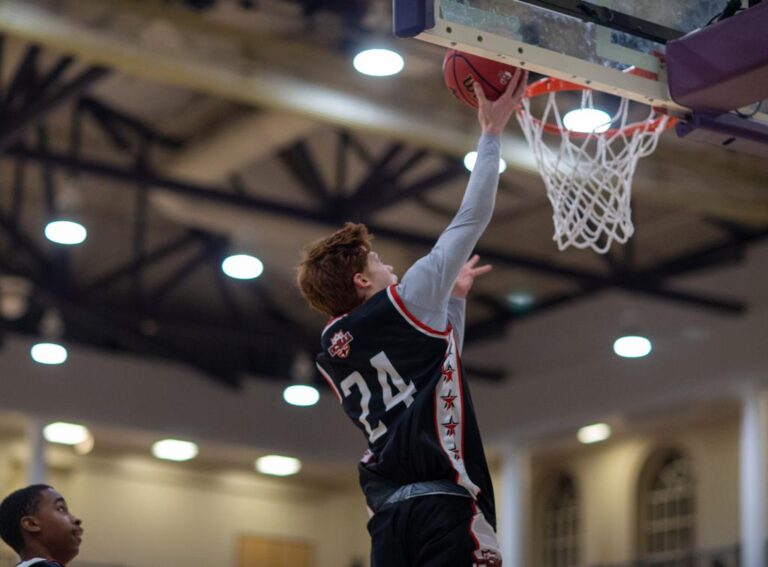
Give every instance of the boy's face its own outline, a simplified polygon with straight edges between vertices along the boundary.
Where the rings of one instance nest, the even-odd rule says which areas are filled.
[[[65,500],[59,492],[53,489],[45,489],[41,495],[41,500],[34,515],[36,522],[37,529],[35,530],[38,541],[50,555],[52,559],[66,564],[78,554],[84,531],[81,524],[81,520],[73,515],[69,510]]]
[[[384,263],[376,252],[372,251],[368,254],[367,263],[364,274],[371,282],[375,291],[380,291],[398,282],[398,277],[394,272],[392,266]]]

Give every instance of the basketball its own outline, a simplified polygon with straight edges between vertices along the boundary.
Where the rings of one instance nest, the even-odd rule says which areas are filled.
[[[477,102],[473,87],[474,81],[479,81],[487,98],[495,101],[506,89],[511,80],[519,81],[526,75],[522,72],[515,74],[520,68],[456,50],[448,50],[445,55],[443,62],[443,74],[446,85],[456,98],[472,108],[477,108]]]

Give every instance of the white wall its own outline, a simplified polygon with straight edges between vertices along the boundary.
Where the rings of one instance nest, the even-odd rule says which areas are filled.
[[[739,448],[738,421],[734,418],[641,435],[634,435],[592,446],[544,453],[534,457],[532,464],[532,502],[529,516],[534,522],[534,508],[548,480],[561,471],[574,475],[580,503],[581,556],[583,565],[620,563],[635,558],[637,553],[637,487],[644,465],[657,449],[671,447],[680,449],[691,458],[696,477],[696,546],[700,549],[731,545],[739,541]]]
[[[69,449],[49,448],[50,482],[64,493],[75,512],[85,521],[86,535],[80,559],[121,564],[133,567],[159,567],[179,562],[191,565],[237,565],[237,537],[248,534],[306,540],[315,546],[316,567],[349,567],[356,558],[368,566],[369,540],[365,528],[367,520],[363,499],[355,481],[329,489],[292,480],[272,480],[244,472],[203,472],[181,464],[160,463],[146,457],[77,457]],[[528,548],[529,565],[534,566],[532,512],[544,483],[559,470],[574,473],[581,501],[582,553],[583,565],[620,563],[635,557],[636,486],[647,458],[659,447],[678,447],[691,457],[697,480],[697,544],[701,549],[733,544],[739,540],[738,417],[723,419],[643,434],[628,434],[599,445],[535,452],[531,461],[530,507],[525,513],[529,523]],[[0,439],[0,491],[4,494],[25,483],[24,473],[27,456],[24,439]],[[499,465],[492,461],[498,503],[505,488],[499,482]]]
[[[183,465],[159,463],[144,457],[94,458],[65,455],[66,450],[49,450],[49,482],[64,494],[73,512],[83,519],[86,532],[79,559],[138,567],[164,567],[175,564],[205,567],[216,565],[235,567],[238,563],[238,538],[245,534],[307,541],[314,547],[315,567],[349,567],[355,558],[363,558],[367,566],[369,549],[364,502],[358,488],[352,484],[331,488],[303,485],[297,481],[267,479],[245,472],[193,472]],[[21,462],[24,452],[0,445],[0,482],[3,494],[24,485]]]

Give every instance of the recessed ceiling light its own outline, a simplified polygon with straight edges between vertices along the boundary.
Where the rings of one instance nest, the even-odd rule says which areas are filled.
[[[566,129],[577,132],[588,133],[601,133],[606,131],[610,128],[611,122],[611,117],[604,111],[592,108],[584,108],[582,109],[576,109],[569,112],[563,117],[563,124]]]
[[[463,162],[466,169],[471,172],[474,168],[477,158],[477,151],[469,151],[465,156]],[[507,167],[506,163],[502,158],[499,161],[499,173],[503,173]]]
[[[242,254],[228,256],[222,263],[222,269],[226,275],[235,279],[240,279],[245,280],[258,278],[263,273],[264,267],[262,261],[252,255]]]
[[[54,343],[37,343],[31,347],[30,354],[33,360],[39,364],[56,365],[64,363],[68,357],[68,351],[64,346]]]
[[[261,457],[256,460],[256,468],[260,473],[278,476],[289,476],[298,473],[301,468],[301,461],[295,458],[276,455],[270,455]]]
[[[46,225],[44,233],[47,239],[53,242],[64,245],[75,245],[83,243],[87,237],[87,231],[85,227],[79,223],[72,221],[60,220],[50,222]]]
[[[314,387],[309,385],[302,385],[294,384],[284,389],[283,396],[284,400],[289,404],[297,406],[314,406],[319,400],[320,395],[318,390]]]
[[[175,461],[181,462],[190,460],[194,458],[198,455],[198,446],[191,442],[173,439],[166,439],[156,442],[152,447],[152,452],[155,457],[159,459]]]
[[[614,342],[613,347],[614,352],[619,356],[627,358],[639,358],[647,356],[652,351],[652,343],[648,338],[641,336],[632,335],[621,337]]]
[[[62,422],[55,422],[46,426],[43,430],[43,436],[48,442],[69,445],[77,445],[86,441],[91,437],[89,430],[84,426],[77,424]]]
[[[519,310],[523,310],[531,307],[534,303],[534,296],[527,292],[517,291],[515,292],[510,292],[507,296],[507,303],[512,309]]]
[[[353,66],[360,73],[371,76],[390,76],[401,72],[404,67],[404,61],[401,55],[394,51],[387,49],[368,49],[360,52],[353,58]]]
[[[611,435],[611,427],[604,423],[599,423],[583,427],[578,431],[577,436],[578,439],[581,443],[588,444],[599,442],[608,439]]]

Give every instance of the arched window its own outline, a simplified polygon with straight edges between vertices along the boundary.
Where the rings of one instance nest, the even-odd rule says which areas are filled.
[[[538,530],[539,534],[539,562],[542,567],[576,567],[579,563],[579,514],[578,499],[574,481],[570,475],[560,475],[545,491],[540,502],[540,518]]]
[[[675,450],[661,452],[650,459],[641,480],[639,506],[639,540],[642,554],[646,556],[660,554],[673,554],[693,549],[695,532],[695,481],[691,461],[680,452]]]

